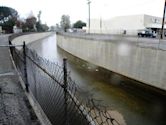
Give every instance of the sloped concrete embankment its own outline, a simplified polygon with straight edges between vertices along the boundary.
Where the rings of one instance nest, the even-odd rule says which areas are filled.
[[[11,40],[14,45],[19,45],[23,44],[23,42],[24,40],[26,44],[30,44],[32,42],[40,40],[53,34],[55,33],[49,32],[45,32],[43,33],[35,33],[31,34],[33,33],[29,34],[24,34],[26,35],[22,34],[21,36],[15,37],[11,37]]]
[[[125,43],[123,40],[119,41],[109,40],[106,41],[101,39],[94,39],[78,37],[70,36],[62,34],[57,34],[57,43],[59,47],[70,53],[75,56],[87,61],[91,63],[99,66],[114,72],[127,77],[138,81],[150,86],[156,87],[160,89],[165,91],[166,89],[166,56],[166,52],[165,50],[153,48],[154,47],[139,46],[135,43],[125,41]]]

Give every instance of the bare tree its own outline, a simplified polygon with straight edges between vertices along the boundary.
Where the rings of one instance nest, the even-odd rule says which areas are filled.
[[[69,27],[70,29],[70,16],[66,15],[62,15],[60,25],[62,29],[66,32]]]

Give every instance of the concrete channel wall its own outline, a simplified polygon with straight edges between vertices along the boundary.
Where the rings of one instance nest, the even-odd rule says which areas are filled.
[[[45,32],[43,33],[36,33],[24,35],[17,37],[12,40],[12,43],[16,45],[22,45],[23,43],[24,40],[26,44],[28,44],[35,41],[39,40],[48,36],[54,33],[50,32]]]
[[[166,90],[166,52],[165,50],[148,47],[143,47],[131,42],[126,42],[120,41],[122,42],[114,41],[106,41],[99,39],[92,39],[82,38],[61,34],[57,34],[57,42],[58,46],[75,56],[94,64],[125,76],[139,81],[155,87],[159,88],[163,90]]]

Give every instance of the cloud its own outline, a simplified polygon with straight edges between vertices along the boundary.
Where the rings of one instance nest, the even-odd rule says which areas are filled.
[[[70,15],[71,21],[72,22],[74,22],[80,19],[84,21],[87,21],[88,15],[88,8],[87,1],[85,0],[0,0],[1,5],[5,5],[13,8],[17,10],[22,17],[26,17],[32,10],[34,14],[36,17],[38,13],[41,9],[42,12],[41,19],[43,23],[47,22],[49,26],[50,25],[54,25],[59,22],[60,22],[61,15],[66,14]],[[164,0],[91,0],[91,18],[98,18],[102,17],[103,19],[107,19],[116,16],[126,15],[135,14],[143,14],[143,13],[152,15],[157,16],[162,16],[164,5]]]

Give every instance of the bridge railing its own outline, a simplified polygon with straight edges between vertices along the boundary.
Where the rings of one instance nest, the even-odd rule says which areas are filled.
[[[101,106],[99,101],[94,99],[87,94],[87,92],[82,91],[72,79],[68,70],[67,69],[67,61],[65,58],[63,61],[63,65],[56,64],[55,62],[51,62],[48,60],[41,57],[33,50],[27,47],[24,42],[23,49],[18,49],[15,47],[11,47],[11,52],[13,59],[20,74],[25,83],[27,92],[32,91],[33,95],[40,105],[52,124],[57,125],[120,125],[120,121],[118,121],[113,117],[112,117],[110,112],[108,112],[105,106]]]

